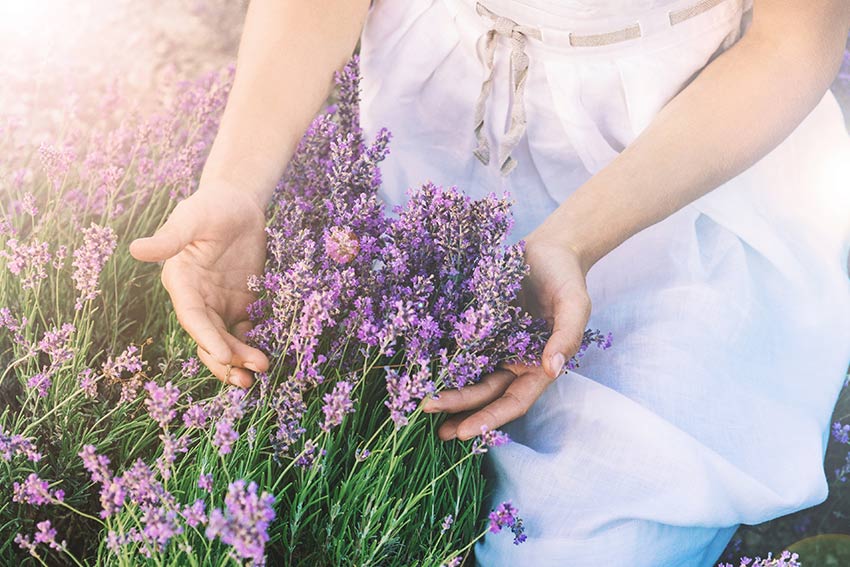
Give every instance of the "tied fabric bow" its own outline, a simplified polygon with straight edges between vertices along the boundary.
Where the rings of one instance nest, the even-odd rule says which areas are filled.
[[[486,66],[487,76],[484,81],[474,111],[474,132],[477,142],[477,146],[473,153],[483,164],[488,165],[490,157],[490,150],[488,141],[484,132],[484,118],[486,101],[492,90],[494,71],[494,60],[497,38],[501,36],[509,39],[511,43],[510,64],[512,96],[509,109],[510,118],[509,127],[500,144],[498,154],[500,172],[505,177],[516,167],[517,161],[510,155],[526,130],[526,117],[524,105],[524,93],[530,59],[525,52],[527,37],[542,40],[540,29],[519,24],[508,18],[495,14],[478,2],[476,8],[478,14],[489,18],[493,23],[492,28],[482,35],[477,44],[478,54]]]

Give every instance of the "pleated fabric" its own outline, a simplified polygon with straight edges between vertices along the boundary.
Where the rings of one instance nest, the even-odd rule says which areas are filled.
[[[850,285],[846,268],[850,249],[850,143],[837,102],[830,92],[784,142],[746,171],[661,222],[632,237],[596,264],[587,275],[593,310],[589,326],[614,333],[612,349],[588,354],[579,370],[558,378],[525,416],[504,428],[514,442],[484,455],[494,491],[488,505],[511,499],[525,521],[529,541],[515,547],[509,534],[490,534],[475,549],[480,566],[612,565],[657,567],[713,565],[740,523],[757,523],[820,503],[828,496],[823,464],[832,413],[850,360]],[[486,165],[475,159],[474,108],[487,72],[478,43],[493,25],[469,0],[375,0],[361,38],[362,120],[367,134],[387,126],[392,132],[391,152],[383,166],[382,196],[390,206],[405,201],[407,189],[428,181],[457,186],[474,197],[507,191],[514,199],[515,241],[529,234],[575,189],[610,162],[703,67],[746,34],[752,14],[751,0],[490,0],[482,3],[494,13],[540,30],[541,38],[526,41],[529,68],[523,96],[528,127],[512,154],[519,164],[508,176],[501,175],[496,158]],[[492,91],[486,101],[483,131],[495,150],[507,130],[511,106],[510,41],[497,37]],[[641,36],[604,45],[588,45],[584,38],[627,29],[638,24]],[[760,125],[741,124],[742,132]]]

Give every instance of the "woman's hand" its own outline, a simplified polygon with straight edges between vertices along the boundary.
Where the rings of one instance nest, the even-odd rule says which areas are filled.
[[[242,387],[249,387],[253,381],[252,371],[266,371],[269,363],[265,353],[244,343],[244,335],[252,326],[245,309],[255,298],[247,286],[248,275],[261,274],[264,268],[266,250],[265,213],[256,200],[232,186],[222,183],[209,183],[177,205],[164,225],[151,237],[137,239],[131,243],[130,252],[136,259],[147,262],[164,261],[161,279],[172,300],[179,322],[198,344],[198,356],[220,380]]]
[[[526,238],[525,258],[530,267],[530,272],[523,284],[520,300],[524,307],[534,315],[545,318],[552,326],[553,332],[543,352],[542,366],[502,365],[496,371],[481,378],[479,382],[462,388],[441,391],[438,399],[428,400],[422,409],[427,412],[443,412],[457,414],[444,421],[437,434],[444,440],[457,439],[466,440],[481,434],[481,428],[495,429],[524,415],[543,392],[562,372],[565,364],[579,349],[590,312],[591,306],[585,283],[586,268],[579,255],[573,248],[546,237],[541,229]]]

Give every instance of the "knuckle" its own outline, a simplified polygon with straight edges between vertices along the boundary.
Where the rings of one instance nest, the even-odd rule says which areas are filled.
[[[528,404],[525,403],[518,397],[512,392],[506,392],[502,397],[513,406],[514,413],[520,416],[522,416],[526,414],[528,410]]]
[[[569,354],[575,354],[580,349],[582,341],[582,336],[571,336],[565,341],[564,345]]]

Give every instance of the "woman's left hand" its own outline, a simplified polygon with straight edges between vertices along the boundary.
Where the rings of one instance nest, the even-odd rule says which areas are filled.
[[[493,373],[483,376],[479,382],[459,389],[440,391],[439,398],[427,400],[422,409],[428,413],[443,412],[455,414],[445,421],[439,429],[438,434],[442,440],[458,439],[467,440],[481,434],[482,425],[492,430],[523,416],[551,383],[562,373],[565,364],[579,349],[591,309],[585,278],[587,269],[579,254],[572,248],[537,232],[526,238],[525,259],[531,269],[523,284],[519,300],[532,315],[545,318],[552,328],[552,334],[543,351],[541,367],[516,364],[502,364]]]

